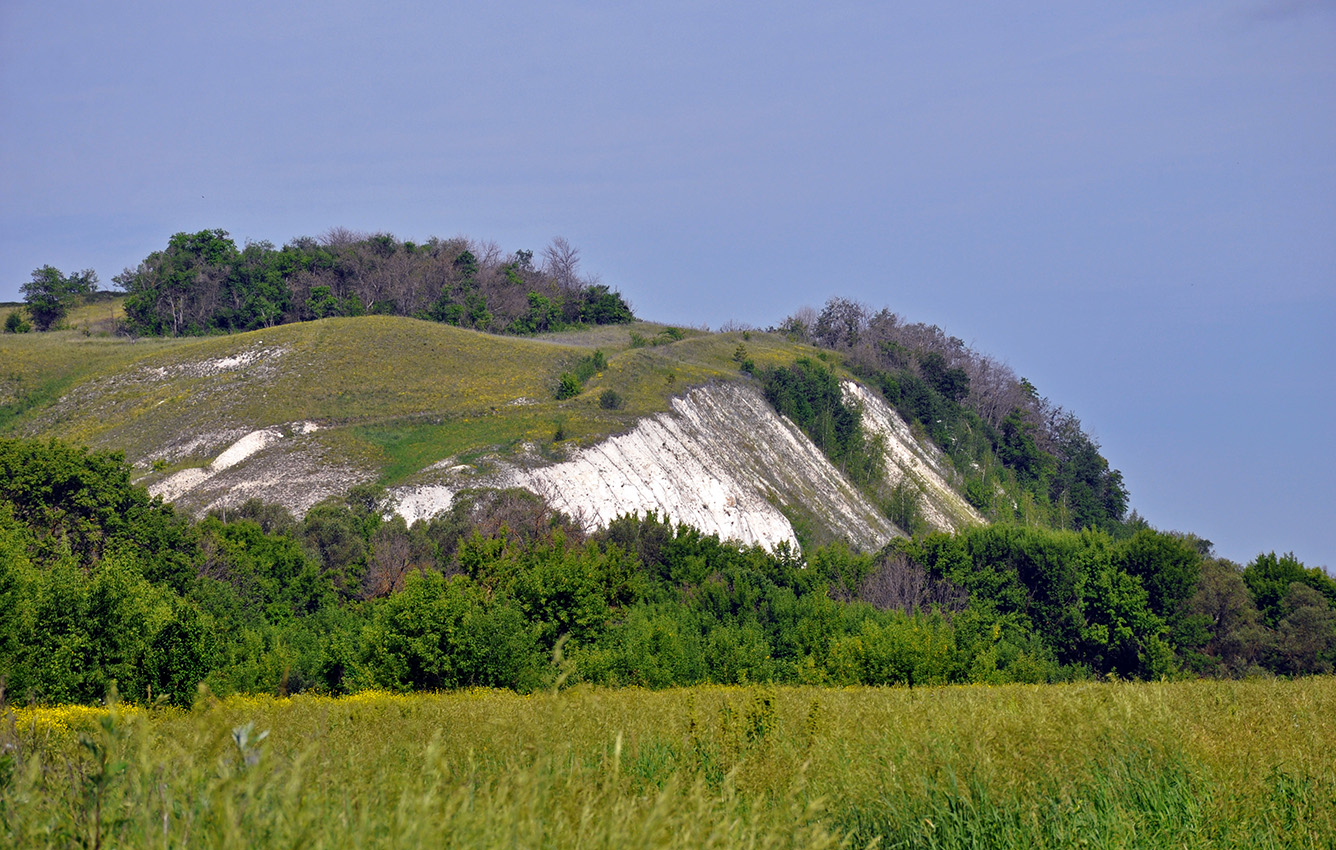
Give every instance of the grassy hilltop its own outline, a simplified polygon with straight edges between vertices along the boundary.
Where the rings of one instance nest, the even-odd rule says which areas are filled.
[[[640,417],[667,409],[670,398],[704,382],[745,379],[733,357],[740,342],[758,365],[785,363],[814,350],[772,334],[706,333],[643,322],[530,337],[497,336],[421,320],[382,316],[328,319],[218,337],[125,339],[86,334],[101,313],[118,309],[116,302],[83,307],[69,318],[70,331],[0,336],[0,429],[11,435],[41,435],[123,452],[142,470],[160,460],[158,472],[208,462],[217,452],[217,444],[197,441],[195,452],[164,452],[190,435],[245,432],[290,422],[313,421],[322,427],[316,438],[326,452],[372,473],[383,484],[397,484],[437,460],[506,451],[524,442],[551,447],[559,427],[567,440],[585,444],[628,429]],[[560,377],[599,351],[607,361],[572,398],[557,399]],[[227,370],[228,360],[246,357],[261,368]],[[609,389],[616,394],[616,406],[599,403]]]

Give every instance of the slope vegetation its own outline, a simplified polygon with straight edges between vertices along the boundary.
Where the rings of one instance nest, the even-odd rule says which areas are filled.
[[[754,378],[738,368],[740,346],[753,366],[781,365],[815,351],[771,333],[705,333],[642,323],[530,338],[502,337],[415,319],[375,316],[303,322],[235,335],[167,341],[90,340],[73,331],[5,338],[5,351],[30,370],[15,383],[47,383],[46,397],[9,407],[11,431],[123,451],[151,492],[196,513],[240,504],[250,498],[281,504],[299,516],[319,501],[365,483],[388,486],[409,521],[445,510],[462,488],[518,486],[538,492],[592,529],[621,513],[652,511],[724,536],[769,547],[840,538],[873,549],[898,532],[886,515],[836,469],[802,432],[767,405]],[[864,410],[870,429],[882,435],[890,481],[912,480],[930,526],[949,530],[982,520],[953,489],[950,465],[931,447],[918,444],[901,418],[861,386],[846,380],[844,392]],[[569,398],[558,398],[563,376],[584,368],[588,376]]]

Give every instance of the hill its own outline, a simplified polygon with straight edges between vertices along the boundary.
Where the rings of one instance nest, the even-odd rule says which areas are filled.
[[[643,322],[528,337],[500,336],[407,317],[369,316],[294,323],[252,332],[201,338],[102,338],[76,330],[2,337],[5,430],[122,451],[151,491],[194,513],[237,506],[251,497],[283,505],[299,517],[314,504],[363,483],[385,486],[409,520],[442,512],[464,488],[518,486],[535,491],[593,528],[622,513],[655,511],[725,537],[768,546],[846,539],[862,548],[876,548],[900,532],[876,495],[908,486],[927,525],[949,531],[984,519],[957,492],[961,477],[927,440],[917,439],[901,417],[835,364],[886,460],[879,481],[855,483],[796,426],[767,403],[758,375],[805,358],[816,364],[828,354],[773,332],[706,333]],[[560,399],[563,375],[578,377],[578,392]]]
[[[1128,490],[1079,420],[1006,366],[937,328],[841,298],[796,312],[748,351],[753,332],[711,335],[640,324],[620,293],[580,273],[580,251],[558,237],[540,255],[458,237],[418,243],[336,229],[320,237],[236,245],[223,229],[174,234],[164,248],[112,279],[128,294],[91,316],[80,301],[106,303],[91,269],[69,276],[50,266],[34,271],[26,311],[35,327],[175,338],[244,333],[233,342],[219,342],[127,372],[115,371],[125,352],[102,349],[70,365],[56,352],[18,354],[31,362],[13,371],[3,421],[44,406],[28,433],[41,433],[60,422],[71,439],[126,448],[156,493],[196,510],[225,507],[254,495],[302,513],[316,501],[360,483],[393,487],[407,517],[446,509],[461,488],[510,485],[543,492],[571,514],[604,523],[618,512],[655,510],[747,542],[847,539],[859,547],[877,547],[892,531],[953,530],[984,519],[1127,536],[1145,524],[1127,513]],[[802,446],[804,435],[838,474],[797,456],[778,458],[774,446]],[[650,447],[654,428],[668,428],[681,454],[673,458]],[[303,322],[368,316],[378,321],[294,331]],[[719,381],[758,388],[762,395],[715,397]],[[108,385],[74,386],[106,365]],[[617,434],[608,452],[571,454]],[[487,344],[446,330],[494,333]],[[20,314],[9,315],[6,331],[28,327]],[[547,342],[547,349],[526,348],[514,338]],[[430,324],[386,322],[391,315]]]
[[[410,317],[334,317],[227,335],[143,339],[103,336],[91,327],[0,336],[0,438],[0,466],[0,677],[49,701],[95,700],[114,678],[135,699],[168,692],[184,704],[201,680],[221,692],[451,688],[478,684],[532,690],[553,679],[656,687],[704,682],[916,684],[1331,671],[1336,652],[1336,582],[1289,556],[1263,555],[1245,568],[1209,557],[1209,543],[1122,517],[1120,481],[1072,417],[935,330],[851,311],[832,340],[834,302],[809,326],[711,333],[644,322],[505,336]]]

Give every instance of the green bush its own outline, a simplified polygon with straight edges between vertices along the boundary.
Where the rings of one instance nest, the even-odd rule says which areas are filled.
[[[625,402],[622,396],[614,390],[608,388],[599,396],[599,403],[601,408],[607,410],[617,410],[624,407]]]
[[[368,684],[399,690],[432,690],[475,686],[512,688],[526,692],[539,685],[541,657],[533,633],[518,609],[488,596],[479,586],[461,577],[449,579],[438,573],[410,574],[403,590],[384,601],[363,636],[365,651],[357,676]]]
[[[68,557],[27,575],[19,634],[13,635],[15,654],[9,673],[8,689],[47,702],[93,703],[101,699],[115,681],[122,695],[141,701],[152,695],[168,695],[174,702],[188,704],[195,694],[195,686],[215,663],[212,620],[163,586],[147,581],[134,559],[120,555],[102,560],[87,574]]]
[[[563,372],[560,377],[556,391],[556,399],[561,400],[568,399],[580,394],[583,389],[581,382],[572,372]]]
[[[23,316],[18,310],[13,310],[6,318],[4,326],[4,332],[9,333],[28,333],[31,329],[30,323],[25,320]]]

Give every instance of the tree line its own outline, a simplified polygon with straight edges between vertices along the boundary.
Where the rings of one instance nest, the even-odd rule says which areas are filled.
[[[859,379],[880,391],[885,399],[952,461],[965,497],[988,518],[997,521],[1039,523],[1065,529],[1099,528],[1116,536],[1125,536],[1144,526],[1144,521],[1128,512],[1128,492],[1120,472],[1112,468],[1074,414],[1049,401],[1030,383],[1001,362],[977,352],[934,325],[908,322],[886,308],[876,311],[849,299],[833,298],[819,311],[808,308],[796,312],[775,329],[796,340],[838,353]]]
[[[1203,540],[1144,528],[1119,540],[1098,529],[1071,531],[1003,525],[894,541],[879,553],[858,553],[838,543],[798,555],[730,543],[656,516],[623,516],[591,536],[532,493],[488,490],[464,493],[448,513],[410,525],[387,513],[384,492],[368,486],[316,506],[299,520],[280,507],[253,502],[193,522],[134,485],[122,456],[40,441],[3,439],[0,443],[0,676],[9,699],[84,703],[101,698],[113,680],[129,699],[191,702],[201,682],[216,693],[436,689],[480,685],[530,690],[567,682],[656,687],[695,683],[926,684],[1330,672],[1336,657],[1336,581],[1288,555],[1263,554],[1244,568],[1213,556]]]
[[[409,316],[495,333],[534,334],[593,324],[626,323],[635,319],[621,294],[581,272],[579,250],[558,236],[536,258],[528,249],[505,254],[495,243],[433,238],[419,244],[383,233],[367,235],[334,228],[319,238],[299,237],[278,248],[268,241],[250,242],[239,248],[224,229],[174,234],[165,247],[112,279],[126,293],[124,331],[133,335],[192,335],[260,329],[284,323],[329,317],[374,314]],[[88,271],[67,277],[46,265],[23,287],[28,312],[39,331],[55,326],[78,294],[96,289],[96,275]]]

